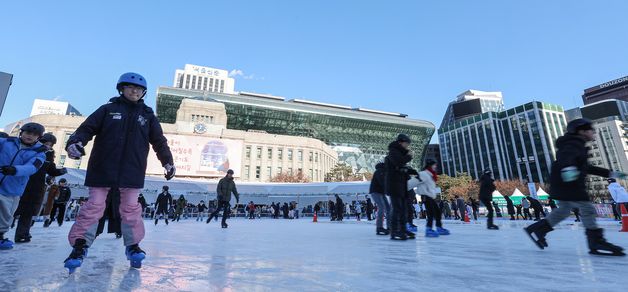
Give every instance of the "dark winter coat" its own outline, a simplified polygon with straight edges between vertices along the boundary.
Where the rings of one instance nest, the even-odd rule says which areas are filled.
[[[344,204],[343,200],[339,197],[338,198],[337,196],[335,205],[336,209],[336,214],[344,214]]]
[[[186,200],[182,197],[181,197],[177,200],[176,209],[176,213],[181,214],[185,208],[187,204]]]
[[[199,213],[200,213],[204,212],[207,208],[205,204],[198,204],[197,207]]]
[[[531,207],[535,210],[542,210],[542,204],[536,199],[530,196],[527,197],[527,198],[530,203]]]
[[[65,186],[59,186],[59,194],[57,198],[55,200],[55,204],[67,203],[70,200],[71,196],[71,190],[67,185]]]
[[[366,213],[368,214],[372,214],[373,212],[373,204],[371,200],[369,199],[367,199],[366,204]]]
[[[20,200],[20,204],[33,204],[38,205],[42,203],[43,199],[47,186],[45,181],[46,175],[55,176],[59,176],[68,172],[65,168],[57,169],[54,160],[54,151],[49,149],[46,153],[46,159],[42,166],[38,170],[35,174],[31,175],[29,179],[23,194]]]
[[[406,195],[407,191],[407,182],[409,178],[407,165],[412,159],[412,157],[407,149],[403,148],[399,142],[395,141],[389,144],[388,149],[389,150],[388,154],[385,158],[385,194],[391,196],[402,197]]]
[[[511,200],[509,196],[504,196],[504,197],[506,201],[508,214],[512,215],[515,214],[515,210],[514,205],[512,199]]]
[[[610,170],[589,165],[587,160],[588,156],[588,150],[586,146],[586,142],[581,136],[574,134],[567,134],[558,138],[556,142],[556,160],[552,165],[550,179],[550,197],[555,200],[572,201],[589,201],[589,197],[585,183],[586,175],[591,174],[606,177],[610,176]],[[575,181],[569,182],[563,182],[561,175],[561,169],[572,166],[576,167],[580,172],[580,176]]]
[[[385,164],[383,163],[379,163],[376,165],[376,169],[373,175],[370,186],[369,191],[370,194],[376,193],[381,194],[385,194]]]
[[[480,185],[479,196],[480,200],[485,201],[491,201],[492,199],[492,195],[493,193],[496,189],[493,178],[488,174],[483,174],[481,178],[480,179]]]
[[[217,186],[217,197],[219,201],[230,202],[232,192],[235,196],[237,201],[239,201],[239,195],[237,191],[235,183],[233,179],[234,178],[229,178],[225,176],[225,177],[220,180]]]
[[[138,198],[138,202],[142,207],[142,209],[145,209],[148,205],[144,197],[143,196],[139,196]]]
[[[155,206],[156,210],[167,211],[168,211],[172,203],[172,196],[166,191],[158,195]]]
[[[66,146],[79,142],[85,145],[95,136],[96,136],[89,160],[85,181],[85,186],[100,187],[143,188],[150,144],[164,167],[167,163],[173,165],[173,158],[160,124],[152,109],[144,104],[143,99],[136,103],[131,102],[123,97],[114,97],[106,104],[100,107],[84,121],[69,139]]]

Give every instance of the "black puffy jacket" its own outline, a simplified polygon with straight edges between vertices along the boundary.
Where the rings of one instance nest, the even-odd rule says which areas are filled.
[[[572,201],[590,201],[585,183],[585,179],[588,174],[592,174],[605,177],[610,176],[610,170],[593,166],[588,164],[588,150],[586,146],[586,141],[580,136],[576,134],[567,134],[558,138],[555,144],[557,149],[556,154],[556,160],[552,165],[550,179],[550,197],[555,200]],[[569,182],[563,182],[561,175],[561,170],[572,165],[580,171],[580,176],[575,181]]]
[[[49,149],[46,153],[46,160],[38,170],[36,173],[30,176],[28,182],[21,198],[20,199],[20,204],[25,203],[35,204],[37,205],[42,203],[45,191],[46,191],[47,187],[45,180],[46,175],[55,176],[59,176],[64,174],[68,171],[64,168],[57,169],[54,160],[54,151]]]
[[[406,195],[407,191],[407,182],[409,178],[407,165],[412,159],[412,157],[407,149],[403,148],[399,142],[395,141],[390,143],[388,147],[389,152],[385,159],[385,195],[402,197]]]
[[[173,158],[161,127],[152,109],[144,104],[143,99],[135,104],[123,97],[114,97],[106,104],[100,107],[84,121],[69,139],[66,146],[79,142],[85,145],[96,135],[89,161],[85,181],[85,186],[98,187],[143,188],[150,143],[162,165],[173,164]]]
[[[491,201],[492,199],[492,195],[493,193],[496,189],[493,178],[492,178],[490,174],[483,174],[480,180],[479,199],[483,201]]]

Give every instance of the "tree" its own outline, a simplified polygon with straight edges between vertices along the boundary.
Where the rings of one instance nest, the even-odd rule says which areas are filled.
[[[495,181],[495,185],[497,190],[498,191],[504,196],[509,196],[513,194],[515,190],[515,189],[519,189],[524,195],[528,195],[529,194],[529,190],[527,186],[527,184],[522,181],[518,180],[501,180],[499,181]]]
[[[479,186],[477,182],[473,180],[471,176],[466,173],[457,173],[455,177],[451,177],[445,174],[438,176],[437,186],[441,187],[441,198],[449,200],[453,198],[457,195],[465,199],[466,200],[471,197],[477,197],[479,190]]]
[[[302,171],[300,171],[295,174],[291,174],[287,172],[282,172],[278,174],[270,179],[270,182],[293,183],[308,183],[310,182],[309,178],[304,175]]]
[[[325,175],[325,182],[338,182],[355,181],[359,181],[363,180],[363,176],[360,174],[354,174],[352,167],[344,163],[337,163],[330,171],[330,172]]]

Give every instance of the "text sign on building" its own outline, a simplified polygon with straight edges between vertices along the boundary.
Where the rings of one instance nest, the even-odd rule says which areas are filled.
[[[168,140],[168,144],[173,155],[174,163],[177,170],[176,174],[180,176],[209,177],[223,177],[229,169],[234,170],[234,176],[241,177],[242,149],[242,141],[194,136],[165,134]],[[154,174],[159,175],[163,174],[164,170],[154,151],[150,149],[146,174]]]
[[[45,114],[66,115],[68,110],[69,102],[64,102],[49,100],[45,100],[35,99],[31,112],[30,116],[40,115]]]
[[[13,75],[8,73],[2,72],[0,72],[0,115],[1,115],[8,93],[9,88],[12,83],[12,79]]]

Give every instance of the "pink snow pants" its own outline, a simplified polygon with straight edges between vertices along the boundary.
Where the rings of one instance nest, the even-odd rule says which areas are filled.
[[[104,187],[89,187],[89,199],[81,206],[76,220],[69,233],[68,238],[70,245],[74,245],[76,239],[82,238],[86,240],[86,245],[91,246],[94,240],[99,220],[102,218],[106,205],[106,198],[110,188]],[[121,229],[124,240],[124,245],[128,246],[139,243],[145,237],[145,232],[143,220],[141,215],[142,211],[141,205],[138,202],[138,196],[141,190],[137,188],[120,188],[120,201]]]

